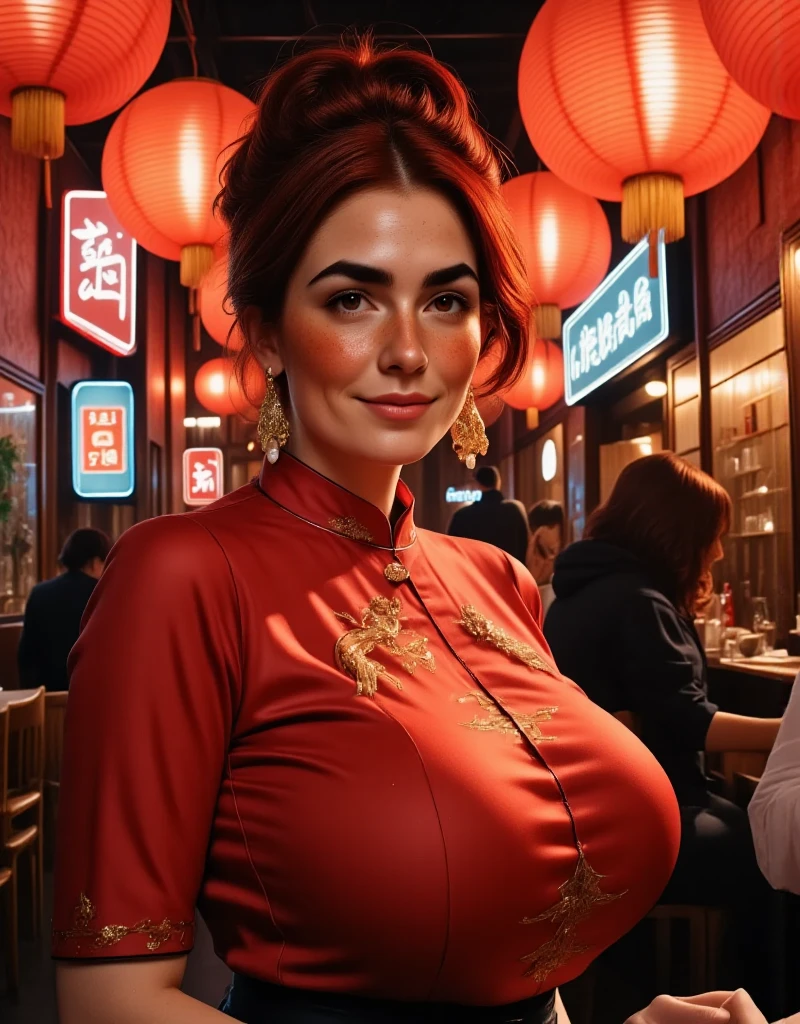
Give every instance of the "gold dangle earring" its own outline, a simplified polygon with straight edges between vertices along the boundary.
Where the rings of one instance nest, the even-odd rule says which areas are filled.
[[[489,444],[483,421],[478,411],[475,403],[473,390],[470,386],[463,408],[451,428],[451,434],[453,441],[453,449],[460,461],[464,462],[469,470],[475,469],[477,455],[485,456],[488,451]]]
[[[262,448],[270,464],[276,463],[279,457],[281,447],[285,445],[289,436],[289,424],[282,407],[278,390],[273,377],[271,367],[266,369],[266,392],[260,408],[257,430],[257,435]]]

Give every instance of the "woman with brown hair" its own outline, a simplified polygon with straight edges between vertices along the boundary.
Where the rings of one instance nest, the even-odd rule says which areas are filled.
[[[730,523],[731,505],[727,492],[707,474],[668,451],[635,460],[623,470],[607,502],[589,518],[585,539],[566,549],[557,559],[553,582],[556,598],[546,619],[545,634],[559,668],[606,710],[621,717],[630,716],[638,734],[659,761],[673,785],[681,809],[682,835],[678,863],[663,898],[663,902],[730,906],[737,914],[738,971],[731,980],[761,994],[764,964],[763,909],[757,905],[767,889],[758,871],[746,814],[734,804],[710,792],[704,770],[704,752],[769,751],[781,721],[723,713],[708,699],[706,655],[692,621],[712,591],[711,567],[723,554],[722,542]]]
[[[383,1022],[398,1024],[550,1024],[557,989],[636,923],[659,896],[678,854],[678,811],[667,779],[645,746],[557,671],[542,639],[539,593],[523,566],[496,547],[417,529],[412,495],[399,478],[402,465],[420,460],[452,428],[455,453],[470,465],[488,446],[469,386],[480,354],[492,347],[499,355],[497,386],[514,379],[525,359],[530,302],[524,269],[500,194],[500,162],[456,77],[427,54],[358,43],[295,55],[265,82],[255,118],[227,168],[220,208],[230,227],[230,301],[268,381],[258,429],[266,456],[259,478],[201,511],[149,520],[126,532],[112,553],[74,653],[60,802],[53,930],[62,1024],[157,1024]],[[235,981],[221,1011],[199,1004],[180,991],[197,905]]]

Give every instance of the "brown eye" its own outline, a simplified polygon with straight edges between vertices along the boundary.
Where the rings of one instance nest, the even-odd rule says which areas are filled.
[[[338,300],[341,305],[341,308],[347,311],[357,311],[361,302],[362,296],[357,292],[348,292],[340,295]]]
[[[436,297],[433,301],[433,306],[437,312],[450,313],[455,311],[455,303],[462,301],[455,294],[444,294]]]

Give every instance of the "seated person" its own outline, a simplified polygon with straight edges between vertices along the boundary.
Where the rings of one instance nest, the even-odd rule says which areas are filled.
[[[733,912],[735,928],[729,932],[738,955],[727,957],[730,979],[752,991],[759,1005],[765,1006],[764,980],[769,973],[764,904],[768,891],[757,865],[746,812],[710,792],[704,772],[704,751],[769,751],[781,720],[752,718],[722,712],[708,699],[706,656],[693,624],[695,611],[711,592],[710,566],[723,556],[722,539],[728,529],[731,511],[729,494],[707,474],[667,451],[634,461],[623,470],[607,503],[590,517],[584,540],[571,546],[557,558],[553,582],[556,598],[545,623],[545,633],[560,669],[608,712],[633,714],[640,737],[660,762],[674,788],[681,809],[682,833],[678,863],[661,902],[726,906]]]
[[[532,506],[528,513],[528,522],[531,533],[526,555],[526,565],[539,586],[543,607],[543,613],[546,615],[554,599],[552,581],[555,559],[564,546],[565,524],[564,510],[561,504],[555,501],[541,500]]]

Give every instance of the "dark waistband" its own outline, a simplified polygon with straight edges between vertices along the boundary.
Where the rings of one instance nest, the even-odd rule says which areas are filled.
[[[234,973],[233,984],[221,1009],[244,1024],[339,1024],[346,1021],[354,1024],[481,1024],[555,1024],[555,992],[550,991],[516,1003],[493,1007],[465,1006],[450,1003],[410,1002],[369,998],[344,994],[324,993],[280,986]]]

